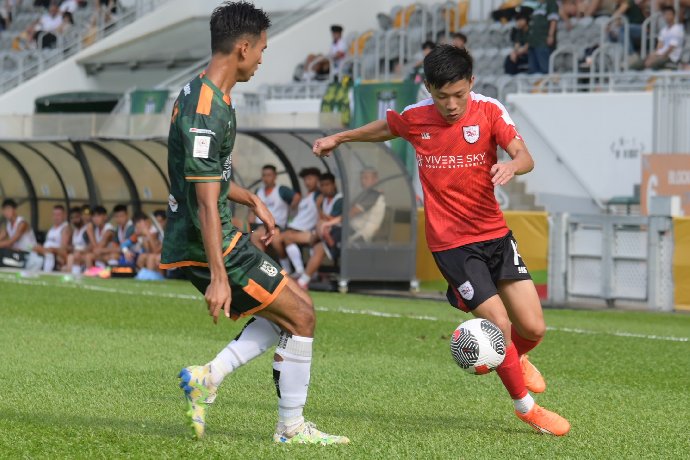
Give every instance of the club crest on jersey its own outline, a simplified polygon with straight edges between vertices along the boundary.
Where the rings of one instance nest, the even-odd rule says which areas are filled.
[[[469,281],[465,282],[459,286],[458,290],[462,297],[466,300],[471,301],[474,296],[474,289],[472,285]]]
[[[267,261],[263,261],[262,265],[260,266],[260,270],[267,274],[270,277],[275,277],[278,273],[278,272],[277,268]]]
[[[479,125],[474,125],[470,126],[463,126],[463,134],[464,138],[468,143],[473,144],[479,140],[480,136],[480,132]]]

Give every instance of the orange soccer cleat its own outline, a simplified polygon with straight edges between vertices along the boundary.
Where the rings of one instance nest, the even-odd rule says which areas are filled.
[[[527,355],[520,356],[520,361],[522,369],[524,382],[528,390],[534,393],[541,393],[545,391],[546,385],[544,378],[539,371],[528,359]]]
[[[562,436],[568,433],[570,429],[570,423],[564,418],[554,412],[549,411],[541,407],[535,403],[532,409],[524,415],[516,410],[516,415],[523,421],[531,426],[538,432],[558,436]]]

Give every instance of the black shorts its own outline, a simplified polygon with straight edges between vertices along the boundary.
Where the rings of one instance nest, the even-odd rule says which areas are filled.
[[[224,260],[229,282],[231,289],[231,318],[235,320],[241,317],[252,315],[271,304],[284,288],[288,281],[288,277],[278,264],[252,244],[247,235],[242,235],[234,247]],[[181,269],[187,278],[203,295],[211,280],[211,275],[208,267],[186,266]]]
[[[466,312],[473,310],[491,297],[497,294],[497,285],[499,280],[532,280],[524,262],[517,249],[517,243],[510,231],[503,237],[482,242],[474,243],[443,251],[433,253],[436,263],[448,283],[447,298],[451,305]]]

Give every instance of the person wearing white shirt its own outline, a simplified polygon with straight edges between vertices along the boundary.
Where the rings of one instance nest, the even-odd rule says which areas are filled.
[[[0,228],[0,249],[10,249],[27,253],[31,251],[36,244],[36,239],[33,230],[27,221],[22,217],[17,214],[17,203],[11,199],[5,199],[2,204],[2,215],[6,222],[4,228]]]
[[[645,63],[645,68],[660,69],[669,64],[678,64],[681,57],[684,39],[684,27],[680,24],[676,23],[675,16],[675,9],[670,6],[664,6],[662,10],[663,15],[666,26],[659,32],[657,49],[646,58]]]
[[[332,41],[329,54],[329,58],[333,61],[334,69],[336,72],[338,70],[342,61],[346,56],[347,52],[346,45],[345,41],[343,37],[343,27],[339,25],[331,25]]]
[[[343,37],[343,27],[339,25],[331,25],[332,41],[327,55],[317,54],[310,54],[307,58],[303,66],[303,72],[302,79],[310,80],[328,75],[332,71],[337,71],[347,54],[347,45]],[[333,64],[333,69],[331,69],[331,61]]]

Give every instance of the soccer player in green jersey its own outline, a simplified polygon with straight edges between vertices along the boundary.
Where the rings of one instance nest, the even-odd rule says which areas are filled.
[[[174,105],[168,144],[168,164],[171,188],[161,268],[180,268],[198,290],[204,294],[210,315],[217,321],[221,311],[229,318],[252,317],[238,337],[206,365],[185,367],[180,373],[181,384],[188,404],[187,414],[196,437],[201,438],[205,431],[207,406],[216,398],[216,390],[226,376],[276,344],[273,368],[273,375],[279,399],[278,418],[274,441],[284,443],[335,444],[348,442],[347,437],[325,434],[302,416],[309,384],[315,316],[312,300],[270,259],[233,226],[226,198],[249,207],[266,225],[266,233],[261,242],[269,244],[274,234],[274,220],[265,205],[253,194],[231,182],[232,153],[236,132],[235,114],[229,94],[236,83],[249,81],[261,62],[270,21],[263,11],[246,2],[226,2],[214,10],[210,21],[212,57],[207,70],[184,87]]]

